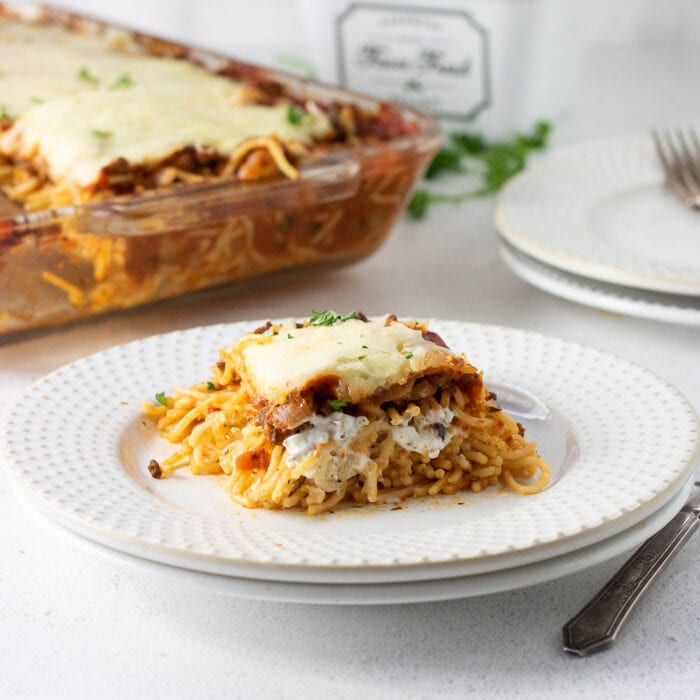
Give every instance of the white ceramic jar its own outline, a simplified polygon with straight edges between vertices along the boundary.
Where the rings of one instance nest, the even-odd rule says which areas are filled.
[[[402,102],[438,115],[447,127],[478,130],[492,137],[507,137],[517,130],[529,129],[535,121],[556,119],[562,113],[573,78],[579,51],[571,2],[562,0],[299,0],[302,18],[317,74],[320,79],[394,101]]]

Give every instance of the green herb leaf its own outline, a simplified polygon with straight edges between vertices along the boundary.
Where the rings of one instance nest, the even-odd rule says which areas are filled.
[[[532,133],[528,135],[521,135],[517,137],[520,143],[530,149],[542,149],[547,146],[548,138],[551,132],[551,124],[545,121],[541,121],[536,123]]]
[[[128,73],[124,73],[115,80],[110,86],[111,89],[116,89],[132,87],[134,83],[131,77]]]
[[[463,154],[461,150],[441,148],[433,158],[424,175],[425,179],[433,179],[443,172],[463,172],[462,157]]]
[[[303,124],[310,119],[310,115],[306,113],[303,109],[295,105],[289,104],[287,110],[287,120],[290,124],[298,126]]]
[[[155,394],[155,398],[157,402],[158,403],[164,406],[167,406],[167,402],[164,391],[162,391]]]
[[[208,381],[207,384],[207,390],[211,391],[216,389],[216,386],[210,381]]]
[[[413,356],[413,352],[409,352],[404,355],[405,360],[406,359],[411,359]]]
[[[481,134],[471,133],[451,133],[450,140],[454,147],[459,150],[462,154],[466,154],[477,155],[483,153],[487,146],[485,139]]]
[[[316,326],[331,326],[338,322],[344,322],[359,318],[357,312],[352,312],[344,316],[341,315],[332,310],[316,311],[312,310],[312,315],[310,319],[310,324]]]
[[[85,67],[81,67],[78,73],[78,78],[83,81],[92,85],[95,86],[99,85],[99,79],[89,71],[89,69]]]
[[[329,400],[328,403],[332,410],[337,411],[342,408],[348,405],[346,400],[340,399],[336,399],[334,400]]]
[[[110,131],[105,131],[97,129],[94,129],[90,131],[93,135],[101,139],[105,139],[111,137],[114,133]]]
[[[411,216],[416,219],[424,218],[427,213],[430,204],[444,202],[453,203],[458,203],[475,197],[482,196],[482,191],[468,192],[452,195],[448,194],[434,193],[427,190],[417,190],[410,201],[408,207],[408,211]]]
[[[366,355],[360,355],[359,357],[358,355],[358,360],[361,361],[365,359],[366,357]]]
[[[287,333],[287,338],[289,339],[293,339],[294,336],[290,333]]]
[[[431,193],[427,190],[421,189],[415,191],[408,205],[408,211],[411,216],[416,219],[420,219],[424,217],[431,202]]]

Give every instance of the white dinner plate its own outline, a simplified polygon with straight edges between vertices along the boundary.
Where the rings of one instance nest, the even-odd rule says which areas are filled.
[[[666,293],[700,296],[700,212],[687,210],[668,189],[650,137],[645,135],[583,144],[563,148],[544,155],[530,165],[528,169],[508,182],[497,199],[495,210],[496,226],[509,243],[537,260],[575,274],[610,283]]]
[[[470,575],[533,563],[599,542],[638,523],[676,495],[692,471],[698,451],[698,418],[681,393],[653,374],[614,355],[556,338],[515,329],[440,320],[430,324],[456,350],[463,351],[484,373],[486,384],[498,393],[500,404],[523,424],[553,468],[552,484],[533,497],[498,491],[404,501],[399,511],[389,505],[342,509],[316,518],[289,511],[246,510],[231,501],[220,486],[221,477],[193,476],[181,470],[165,480],[153,480],[146,469],[150,458],[161,459],[174,447],[157,436],[154,423],[141,415],[140,404],[160,391],[205,380],[221,348],[261,323],[256,321],[189,329],[118,346],[72,363],[41,379],[22,395],[0,428],[0,457],[45,513],[83,536],[122,551],[170,565],[239,577],[319,583],[378,583]]]
[[[508,267],[520,277],[534,286],[570,301],[616,313],[660,321],[695,326],[700,326],[700,297],[696,297],[648,291],[602,282],[570,273],[543,263],[512,246],[502,238],[498,245],[501,257]]]
[[[310,604],[365,605],[414,603],[464,598],[512,590],[541,583],[582,571],[637,547],[668,523],[680,510],[693,488],[692,476],[675,497],[641,522],[600,542],[562,555],[516,567],[479,574],[421,581],[357,584],[323,584],[288,581],[275,581],[219,575],[169,565],[127,554],[87,539],[57,524],[27,502],[28,511],[44,526],[66,539],[70,545],[107,560],[119,567],[135,571],[148,577],[154,576],[202,591],[251,599]]]

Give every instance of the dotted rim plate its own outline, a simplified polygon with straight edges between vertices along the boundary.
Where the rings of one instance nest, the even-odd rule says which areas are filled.
[[[0,457],[32,500],[54,520],[90,539],[130,554],[201,571],[247,577],[331,583],[418,580],[482,573],[552,557],[600,541],[638,523],[673,497],[691,474],[698,451],[698,418],[682,394],[657,376],[621,358],[587,346],[521,330],[451,321],[431,321],[431,326],[484,372],[486,385],[517,397],[533,398],[518,415],[537,439],[538,420],[562,433],[568,447],[556,453],[554,482],[542,493],[528,497],[496,491],[437,499],[409,499],[401,512],[387,506],[345,510],[314,519],[297,512],[247,510],[231,502],[215,478],[183,474],[159,482],[148,477],[146,456],[164,448],[155,437],[155,427],[140,415],[141,402],[160,391],[206,379],[220,349],[261,322],[253,321],[190,329],[117,346],[62,367],[31,386],[11,410],[0,433]]]
[[[665,187],[663,175],[650,136],[635,136],[567,146],[542,156],[525,171],[507,183],[497,197],[494,213],[495,224],[504,238],[511,244],[537,260],[569,272],[605,282],[660,292],[700,296],[700,228],[697,224],[698,214],[684,208]],[[640,231],[645,224],[641,218],[660,222],[658,232]],[[609,228],[615,218],[614,232]]]

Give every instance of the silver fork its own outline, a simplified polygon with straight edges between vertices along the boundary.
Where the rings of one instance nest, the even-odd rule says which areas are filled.
[[[689,208],[700,209],[700,141],[694,128],[684,130],[680,129],[660,131],[653,130],[651,134],[656,148],[657,153],[668,183],[682,203]]]
[[[672,559],[691,536],[700,526],[700,496],[696,495],[681,508],[680,512],[664,527],[640,546],[627,562],[593,598],[582,610],[564,625],[564,650],[574,655],[585,656],[606,648],[614,642],[620,629],[644,593],[666,568]],[[700,481],[695,481],[695,487],[700,486]]]

